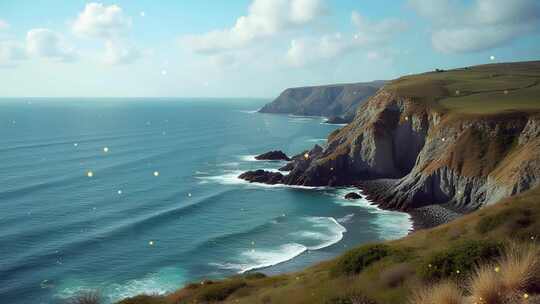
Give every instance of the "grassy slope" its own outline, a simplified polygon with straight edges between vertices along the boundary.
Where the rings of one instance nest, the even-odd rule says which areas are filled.
[[[494,114],[521,111],[525,112],[534,111],[540,111],[540,61],[526,62],[484,65],[441,72],[432,72],[416,75],[401,77],[390,84],[386,87],[402,96],[412,97],[416,100],[429,103],[440,110],[457,114]]]
[[[462,273],[454,273],[450,276],[458,280],[467,270],[468,266],[459,263],[465,253],[465,260],[473,260],[471,247],[478,249],[486,240],[505,241],[512,238],[525,239],[540,237],[540,187],[519,195],[503,200],[497,204],[483,208],[448,224],[431,229],[416,232],[402,239],[384,243],[385,253],[382,258],[366,266],[358,273],[350,274],[343,270],[344,265],[351,265],[351,257],[363,256],[359,251],[370,249],[369,245],[363,245],[338,258],[315,265],[300,272],[262,278],[255,275],[248,277],[235,277],[210,284],[193,284],[166,297],[144,296],[133,299],[127,299],[121,304],[150,303],[202,303],[216,301],[228,303],[350,303],[350,295],[360,294],[381,303],[405,303],[410,291],[425,283],[433,281],[433,269],[428,266],[438,261],[450,268],[455,267]],[[422,103],[426,103],[451,117],[496,115],[519,112],[540,112],[540,61],[535,62],[487,65],[442,72],[434,72],[399,78],[386,87],[402,96],[410,97]],[[463,246],[470,246],[461,253]]]
[[[520,195],[502,200],[501,202],[465,216],[453,222],[431,229],[416,232],[402,239],[383,243],[389,250],[386,256],[364,268],[357,274],[345,274],[339,265],[346,261],[345,255],[332,260],[321,263],[299,272],[269,277],[236,277],[210,284],[195,284],[166,297],[144,297],[148,302],[136,300],[125,300],[122,304],[135,303],[203,303],[208,300],[221,299],[226,303],[345,303],[337,301],[342,298],[348,299],[352,295],[363,295],[379,303],[405,303],[410,292],[427,281],[433,282],[434,275],[429,273],[429,265],[437,260],[434,256],[454,251],[464,244],[480,244],[484,241],[506,241],[510,239],[529,240],[540,236],[540,188],[536,188]],[[453,273],[450,277],[458,279],[466,274],[467,269],[463,266],[455,266],[461,273]]]

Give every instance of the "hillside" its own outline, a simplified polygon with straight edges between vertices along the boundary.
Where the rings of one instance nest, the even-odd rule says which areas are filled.
[[[325,151],[310,154],[309,158],[292,161],[290,174],[282,176],[280,182],[285,184],[319,186],[359,185],[385,208],[407,210],[432,204],[442,204],[461,211],[469,211],[534,187],[540,183],[540,62],[535,62],[487,65],[440,72],[434,72],[400,78],[387,84],[358,109],[355,119],[347,126],[331,134]]]
[[[358,106],[374,94],[384,83],[384,81],[375,81],[364,83],[342,84],[320,86],[290,88],[281,93],[279,97],[265,106],[259,111],[263,113],[273,113],[309,116],[342,117],[347,121],[351,121]]]
[[[419,290],[430,284],[448,279],[456,280],[464,293],[468,279],[477,262],[486,262],[499,255],[499,247],[510,240],[525,242],[535,241],[540,235],[540,188],[538,187],[525,193],[503,200],[496,204],[470,214],[450,223],[435,228],[418,231],[402,239],[383,243],[362,245],[333,260],[321,263],[299,272],[268,277],[256,273],[230,278],[222,281],[195,283],[167,296],[141,296],[120,302],[121,304],[162,303],[226,303],[263,304],[275,303],[306,304],[370,304],[391,304],[406,303],[414,290]],[[534,290],[527,292],[530,297],[527,302],[518,301],[509,303],[539,303],[534,300]],[[364,302],[353,302],[357,299],[364,299]]]

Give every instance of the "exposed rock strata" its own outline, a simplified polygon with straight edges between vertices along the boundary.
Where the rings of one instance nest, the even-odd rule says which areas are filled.
[[[359,184],[368,180],[393,179],[392,183],[374,187],[379,182],[373,181],[368,193],[384,208],[406,210],[434,204],[445,204],[457,210],[467,211],[496,201],[504,197],[519,193],[538,185],[540,181],[540,118],[538,114],[521,112],[486,116],[456,117],[408,97],[400,95],[390,90],[382,89],[358,110],[354,120],[350,124],[331,135],[326,149],[318,148],[309,152],[309,157],[294,160],[289,174],[281,178],[280,183],[311,186],[333,186]]]

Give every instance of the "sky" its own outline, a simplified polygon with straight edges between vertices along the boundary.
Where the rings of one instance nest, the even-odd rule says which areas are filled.
[[[540,0],[226,0],[126,0],[108,1],[52,0],[0,0],[0,97],[276,97],[284,88],[311,85],[385,80],[441,68],[446,69],[488,63],[540,59]]]

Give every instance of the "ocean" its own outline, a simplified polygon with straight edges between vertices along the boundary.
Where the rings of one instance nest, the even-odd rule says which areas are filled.
[[[270,100],[256,99],[46,99],[0,99],[0,293],[3,304],[56,303],[83,291],[98,290],[108,302],[142,293],[163,293],[174,290],[189,282],[253,271],[270,274],[298,270],[319,261],[334,257],[359,243],[398,238],[407,234],[412,225],[408,214],[379,210],[364,199],[348,201],[342,198],[351,189],[292,187],[251,184],[236,178],[242,171],[253,169],[277,170],[283,162],[256,161],[253,155],[277,149],[293,155],[318,144],[324,145],[326,136],[338,126],[324,124],[322,118],[264,114],[255,111]]]

